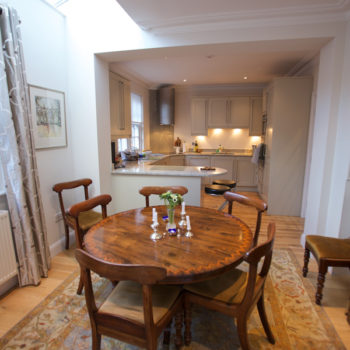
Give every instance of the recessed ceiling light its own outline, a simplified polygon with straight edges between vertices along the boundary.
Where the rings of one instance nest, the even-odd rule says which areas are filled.
[[[244,76],[243,79],[246,80],[249,78],[246,76]]]
[[[187,79],[183,79],[183,82],[187,82]]]

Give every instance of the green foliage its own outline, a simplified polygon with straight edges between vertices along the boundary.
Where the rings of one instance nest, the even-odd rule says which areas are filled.
[[[176,205],[180,205],[183,201],[183,199],[181,195],[179,194],[175,194],[170,191],[166,191],[168,192],[162,193],[163,194],[159,195],[160,199],[164,199],[165,205],[171,208],[175,208]]]

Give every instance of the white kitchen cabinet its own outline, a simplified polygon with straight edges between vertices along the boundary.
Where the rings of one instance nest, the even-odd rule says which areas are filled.
[[[210,157],[204,156],[186,156],[186,165],[189,166],[209,167],[211,163],[210,161]],[[202,177],[202,184],[206,184],[211,183],[211,179],[209,175],[208,177]]]
[[[191,135],[198,136],[198,135],[207,136],[208,134],[207,120],[208,116],[208,100],[205,98],[193,98],[191,102]]]
[[[230,127],[229,114],[229,100],[226,98],[210,98],[209,100],[208,123],[208,127],[211,128],[226,128]]]
[[[212,178],[211,180],[217,180],[222,179],[233,180],[234,178],[234,164],[235,162],[234,157],[230,156],[211,156],[211,166],[217,168],[222,168],[227,170],[227,173],[225,174],[213,177]]]
[[[127,138],[131,137],[131,102],[130,85],[129,81],[120,76],[116,73],[110,72],[109,76],[110,96],[110,117],[111,135],[111,139],[114,141],[120,138]]]
[[[227,123],[228,127],[233,128],[249,128],[250,116],[251,112],[250,99],[249,97],[233,97],[228,100],[228,118]]]
[[[250,113],[249,132],[249,136],[261,136],[262,134],[262,98],[260,97],[251,97],[250,100]]]
[[[266,157],[264,167],[263,196],[269,205],[268,214],[275,215],[300,216],[303,193],[308,134],[309,119],[312,89],[313,84],[311,77],[284,77],[274,79],[266,91],[267,99],[266,105],[267,113],[267,127],[265,139],[266,147]]]
[[[185,165],[185,156],[181,155],[173,155],[168,157],[168,164],[166,165],[183,166]]]
[[[236,177],[235,179],[237,183],[237,187],[256,187],[257,185],[257,167],[255,164],[251,162],[251,157],[240,157],[236,158]]]

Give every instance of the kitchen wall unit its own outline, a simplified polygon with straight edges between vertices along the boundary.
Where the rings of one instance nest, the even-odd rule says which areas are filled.
[[[131,103],[130,82],[117,74],[110,71],[109,76],[110,98],[110,116],[111,136],[112,142],[119,138],[131,137]]]
[[[262,134],[262,98],[260,97],[251,97],[250,100],[250,111],[249,132],[249,136],[261,136]]]
[[[300,216],[305,168],[309,119],[312,88],[312,77],[284,77],[274,79],[267,89],[266,96],[267,127],[265,139],[266,148],[264,172],[262,191],[261,195],[268,203],[269,207],[268,212],[272,215],[279,215]]]
[[[208,128],[233,129],[235,128],[244,129],[250,128],[250,136],[261,136],[261,115],[262,101],[261,97],[256,97],[238,96],[236,97],[219,97],[197,98],[192,98],[191,105],[191,135],[208,135]]]
[[[200,135],[207,136],[208,134],[207,120],[208,112],[208,99],[204,98],[193,98],[191,102],[191,135],[197,136]]]

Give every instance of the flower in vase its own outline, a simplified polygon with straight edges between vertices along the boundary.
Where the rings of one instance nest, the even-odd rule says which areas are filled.
[[[160,199],[164,199],[165,205],[170,208],[172,209],[176,207],[176,205],[180,205],[183,201],[183,199],[181,195],[179,194],[173,193],[170,191],[168,191],[159,195]]]

